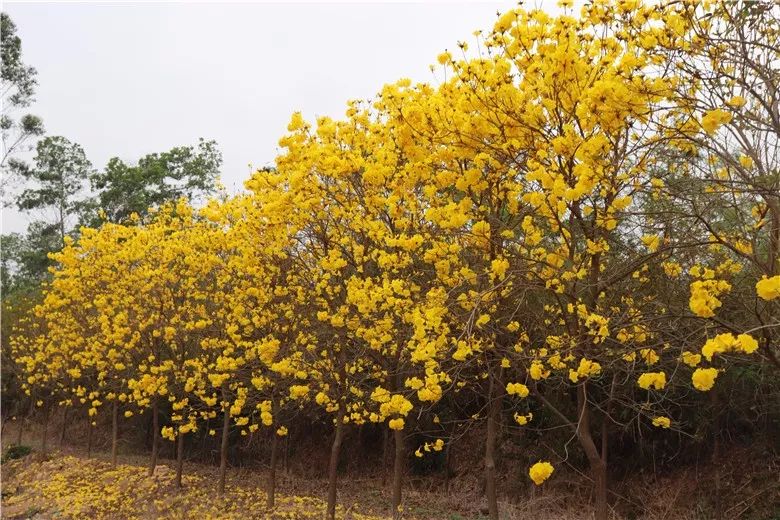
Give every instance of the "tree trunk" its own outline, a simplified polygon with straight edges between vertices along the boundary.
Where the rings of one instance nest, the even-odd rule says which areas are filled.
[[[61,450],[64,446],[68,422],[69,406],[65,405],[63,412],[63,421],[61,430],[60,435],[59,444]]]
[[[87,457],[90,458],[91,456],[92,447],[93,429],[91,417],[88,416],[88,422],[87,445]]]
[[[497,437],[498,423],[501,406],[501,390],[496,391],[496,385],[494,379],[491,379],[489,387],[489,397],[490,401],[487,422],[487,427],[485,445],[485,480],[486,496],[488,507],[490,520],[498,520],[499,515],[496,490],[495,473],[496,468],[495,459],[495,449]]]
[[[182,487],[183,462],[184,446],[184,434],[180,430],[177,437],[176,462],[176,485],[180,490]]]
[[[339,458],[344,428],[342,418],[338,417],[336,421],[334,439],[332,444],[329,465],[329,476],[328,495],[326,520],[335,520],[335,514],[337,494],[337,474]]]
[[[156,467],[159,453],[159,438],[160,432],[158,402],[156,397],[153,403],[152,414],[152,451],[149,471],[149,475],[152,476]]]
[[[25,417],[24,416],[20,414],[18,418],[19,422],[17,434],[16,445],[21,445],[22,443]]]
[[[118,442],[118,402],[115,398],[112,405],[112,453],[111,457],[112,465],[116,466],[117,462]]]
[[[289,476],[290,472],[289,463],[289,440],[292,433],[288,432],[289,433],[285,436],[284,443],[284,453],[283,458],[284,474]]]
[[[48,428],[48,424],[49,420],[50,410],[49,406],[44,406],[44,415],[42,436],[41,449],[43,456],[46,456],[47,452]]]
[[[381,465],[382,469],[382,479],[381,484],[383,488],[387,482],[388,472],[388,467],[387,463],[389,450],[390,439],[389,428],[383,428],[382,451]]]
[[[607,465],[597,449],[592,436],[587,398],[587,381],[578,386],[577,391],[578,400],[579,422],[577,429],[577,434],[580,444],[588,459],[594,483],[595,505],[595,520],[608,520],[608,513],[607,494],[608,490],[607,481]]]
[[[714,484],[714,520],[722,520],[723,516],[721,497],[721,488],[719,458],[720,458],[719,427],[720,421],[718,397],[715,389],[711,389],[710,397],[713,408],[713,444],[712,461],[714,470],[713,474]]]
[[[271,451],[270,460],[270,466],[267,485],[267,507],[270,511],[274,508],[275,502],[276,473],[277,457],[278,435],[272,431]]]
[[[445,496],[449,496],[450,490],[450,484],[451,462],[451,449],[452,439],[447,443],[445,449]]]
[[[596,496],[595,519],[598,520],[607,520],[608,516],[608,510],[607,495],[608,491],[607,482],[607,464],[600,460],[592,464],[591,463],[592,476],[594,483]]]
[[[402,430],[394,430],[393,434],[395,449],[394,456],[393,477],[392,500],[392,519],[399,520],[402,516],[401,506],[402,492],[402,487],[404,468],[404,435]]]
[[[225,490],[227,464],[228,446],[230,422],[230,409],[228,401],[226,388],[223,385],[222,394],[224,413],[222,434],[220,452],[220,458],[219,481],[218,489],[220,494],[224,494]]]
[[[31,394],[30,399],[30,405],[28,411],[26,415],[20,415],[19,428],[17,435],[17,445],[22,445],[24,427],[26,419],[32,415],[35,403],[34,398]]]

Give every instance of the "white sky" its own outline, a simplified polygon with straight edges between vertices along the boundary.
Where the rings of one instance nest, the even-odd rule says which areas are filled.
[[[428,67],[444,49],[456,50],[459,39],[473,44],[472,31],[492,27],[498,9],[503,12],[515,6],[516,2],[330,3],[29,3],[5,1],[3,8],[13,18],[22,41],[23,60],[38,69],[37,101],[30,110],[43,118],[48,135],[62,135],[82,145],[95,168],[102,168],[113,155],[131,162],[148,153],[165,151],[174,146],[195,144],[199,137],[216,140],[225,157],[221,178],[230,191],[238,191],[250,172],[249,163],[257,167],[272,164],[292,112],[300,109],[308,120],[318,115],[343,116],[348,99],[371,97],[385,84],[406,76],[415,81],[436,81]],[[29,217],[5,209],[2,231],[24,231]],[[529,3],[555,10],[555,2],[539,1]]]

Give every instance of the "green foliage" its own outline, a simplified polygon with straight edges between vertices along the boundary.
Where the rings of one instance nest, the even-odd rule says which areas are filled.
[[[21,169],[22,176],[28,181],[32,181],[34,186],[25,190],[16,201],[20,210],[25,211],[40,209],[54,210],[55,215],[52,224],[59,228],[60,238],[63,242],[67,231],[69,218],[79,210],[81,203],[78,196],[92,170],[92,166],[81,146],[61,136],[45,137],[38,143],[34,167]]]
[[[92,186],[97,193],[96,197],[90,202],[92,209],[102,209],[107,220],[119,223],[127,221],[133,212],[143,217],[150,207],[159,206],[165,202],[183,198],[191,201],[214,192],[216,179],[222,163],[222,156],[215,141],[206,141],[201,138],[197,146],[184,146],[176,147],[166,152],[149,154],[141,158],[135,166],[129,165],[116,157],[110,160],[104,171],[96,173],[91,177]],[[97,214],[93,213],[88,216],[87,223],[95,226]]]
[[[14,106],[28,106],[33,99],[35,87],[37,83],[36,76],[37,72],[33,67],[27,66],[22,62],[21,40],[16,34],[16,27],[14,23],[6,13],[1,13],[0,18],[0,53],[2,57],[1,77],[3,82],[15,87],[14,91],[8,95],[7,100]]]
[[[2,61],[0,72],[2,99],[2,115],[0,115],[0,131],[3,143],[3,153],[0,163],[4,170],[6,165],[10,166],[9,172],[4,171],[5,174],[14,172],[22,163],[18,160],[11,162],[12,155],[24,149],[24,143],[31,137],[43,135],[44,129],[41,118],[28,113],[16,119],[9,113],[15,110],[29,106],[34,99],[37,72],[33,67],[25,65],[22,60],[21,40],[16,34],[16,26],[6,13],[0,13],[0,54]]]
[[[37,290],[40,282],[46,279],[51,261],[47,255],[59,249],[62,243],[57,227],[46,223],[38,221],[29,225],[26,234],[14,233],[2,235],[0,242],[3,253],[0,263],[0,282],[3,288],[4,297],[12,293],[22,292],[27,293],[33,290]]]
[[[10,460],[19,459],[29,455],[32,451],[31,447],[24,445],[13,445],[8,448],[3,455],[0,462],[4,463]]]

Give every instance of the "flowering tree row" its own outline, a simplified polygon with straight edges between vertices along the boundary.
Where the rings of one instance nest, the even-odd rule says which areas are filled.
[[[608,433],[631,422],[647,428],[686,429],[673,415],[679,401],[717,390],[718,381],[732,366],[749,363],[777,370],[780,317],[780,191],[777,51],[779,29],[776,7],[688,0],[651,5],[626,0],[592,2],[575,14],[564,1],[561,16],[519,9],[502,14],[491,32],[477,34],[477,53],[460,43],[461,58],[445,51],[438,59],[436,86],[402,81],[386,86],[372,102],[351,102],[343,120],[321,117],[313,124],[294,113],[275,168],[257,172],[246,182],[247,194],[216,199],[197,211],[182,202],[161,207],[150,219],[85,229],[61,251],[44,299],[19,326],[13,344],[26,390],[44,403],[86,407],[89,415],[112,413],[116,448],[117,421],[137,413],[152,413],[155,430],[151,468],[156,464],[160,436],[177,442],[180,472],[184,437],[205,428],[222,437],[220,490],[224,490],[229,432],[273,428],[272,462],[289,416],[328,417],[333,423],[329,476],[329,517],[335,514],[337,469],[345,428],[366,423],[384,424],[392,433],[395,448],[391,511],[399,516],[406,455],[442,450],[453,434],[455,421],[483,426],[486,491],[491,518],[498,518],[495,478],[497,440],[510,414],[517,429],[534,429],[533,409],[543,408],[574,436],[588,461],[595,486],[597,519],[607,518]],[[470,394],[481,408],[474,416],[443,421],[437,413],[443,400]],[[541,460],[528,468],[529,478],[539,485],[553,474],[554,464]],[[440,433],[421,446],[406,446],[410,433],[431,426]],[[172,410],[170,425],[158,422],[161,407]],[[577,403],[573,408],[558,404],[569,394]],[[268,505],[273,507],[273,461]]]

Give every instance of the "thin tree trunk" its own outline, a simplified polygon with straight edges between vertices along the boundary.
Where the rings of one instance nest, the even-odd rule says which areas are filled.
[[[602,416],[601,435],[601,448],[600,455],[604,465],[608,467],[608,455],[609,435],[611,416],[612,406],[616,387],[618,379],[617,371],[613,376],[607,402]]]
[[[224,409],[223,425],[220,452],[220,458],[219,481],[218,489],[220,494],[224,494],[226,481],[227,460],[230,420],[230,408],[228,402],[226,386],[223,386],[222,391],[222,399],[224,403],[223,407]]]
[[[177,462],[176,469],[176,484],[179,489],[183,488],[182,487],[183,462],[184,448],[184,435],[186,435],[179,430],[177,438],[176,461]]]
[[[485,445],[485,470],[486,492],[490,520],[498,520],[499,515],[496,490],[495,473],[496,468],[495,457],[495,449],[497,437],[498,423],[501,405],[501,390],[496,391],[496,386],[495,381],[491,378],[489,389],[489,397],[490,401],[487,422],[487,427]]]
[[[579,424],[577,430],[578,439],[585,454],[588,459],[594,483],[595,503],[595,520],[608,520],[607,490],[607,465],[605,460],[601,456],[593,440],[590,424],[589,407],[588,408],[586,383],[582,383],[577,387],[579,419]]]
[[[608,489],[607,482],[607,465],[599,459],[599,461],[592,465],[592,470],[595,488],[596,490],[596,501],[595,516],[596,520],[607,520],[608,516],[608,512],[607,493]]]
[[[24,416],[20,414],[18,418],[19,422],[16,441],[16,445],[21,445],[22,443],[25,417]]]
[[[452,439],[447,443],[445,449],[445,496],[449,496],[450,488],[451,459],[451,449]]]
[[[115,398],[112,405],[112,453],[111,457],[112,465],[116,466],[117,462],[118,442],[118,402]]]
[[[34,409],[34,405],[35,403],[34,398],[31,394],[30,399],[30,405],[28,411],[26,415],[20,415],[19,428],[17,435],[17,445],[22,445],[24,427],[26,419],[29,417],[31,417]]]
[[[65,405],[63,412],[63,421],[61,430],[60,435],[59,444],[61,450],[64,446],[68,422],[69,406]]]
[[[267,508],[270,510],[274,508],[275,502],[276,473],[277,457],[278,435],[273,431],[272,433],[270,465],[267,487]]]
[[[43,456],[46,456],[47,453],[48,427],[50,411],[50,407],[45,405],[44,410],[44,415],[42,436],[41,449]]]
[[[608,420],[607,416],[604,416],[603,421],[601,425],[601,449],[600,453],[602,461],[607,462],[608,446]]]
[[[381,465],[382,469],[382,480],[381,484],[383,488],[387,482],[388,472],[388,463],[387,465],[388,458],[390,439],[389,428],[383,428],[382,453]]]
[[[159,434],[160,436],[159,417],[158,401],[156,397],[153,402],[152,415],[152,451],[149,469],[149,475],[152,476],[156,467],[159,453]]]
[[[716,390],[712,389],[710,397],[713,408],[713,445],[712,460],[714,471],[713,477],[714,479],[714,507],[715,511],[714,520],[723,520],[723,515],[721,497],[721,488],[719,462],[720,455],[719,428],[719,405]]]
[[[394,456],[393,477],[392,500],[392,515],[393,519],[398,520],[402,517],[401,505],[402,495],[402,487],[404,468],[404,435],[402,430],[394,430],[393,434],[395,449]]]
[[[87,457],[89,458],[91,457],[92,447],[93,429],[91,417],[88,416],[88,423],[87,446]]]
[[[329,465],[329,476],[328,495],[326,520],[335,520],[335,514],[337,494],[337,474],[339,458],[344,428],[342,418],[338,417],[336,421],[334,439],[332,444]]]
[[[287,432],[289,433],[285,436],[284,445],[284,453],[283,458],[284,474],[289,476],[290,472],[289,463],[289,440],[292,432]]]

